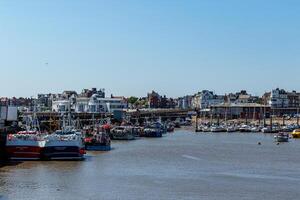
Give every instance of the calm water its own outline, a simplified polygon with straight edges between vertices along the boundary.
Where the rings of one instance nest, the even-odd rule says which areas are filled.
[[[86,160],[81,162],[72,161],[52,162],[29,162],[17,163],[0,168],[0,199],[95,199],[202,199],[213,200],[268,199],[272,200],[293,199],[299,199],[300,193],[300,140],[293,140],[289,143],[278,145],[274,143],[273,136],[269,135],[247,133],[213,134],[194,133],[185,131],[179,131],[174,134],[169,134],[163,138],[153,139],[141,139],[134,141],[113,143],[114,150],[106,153],[89,153]],[[256,144],[261,141],[261,146]]]

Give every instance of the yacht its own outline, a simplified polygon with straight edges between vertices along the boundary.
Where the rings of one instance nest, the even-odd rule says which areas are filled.
[[[220,126],[212,126],[210,130],[212,132],[226,132],[227,131],[224,127]]]
[[[253,126],[255,127],[250,128],[251,132],[252,132],[256,133],[261,131],[261,128],[257,126]]]
[[[228,126],[226,130],[228,132],[235,132],[239,130],[234,126]]]
[[[246,125],[242,125],[239,129],[240,132],[251,132],[251,130],[250,126]]]
[[[269,127],[265,127],[261,129],[261,132],[266,133],[278,133],[279,132],[279,128],[275,127],[273,127],[267,126]]]

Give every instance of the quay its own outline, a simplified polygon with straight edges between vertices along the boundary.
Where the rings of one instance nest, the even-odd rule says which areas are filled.
[[[191,109],[144,109],[140,110],[120,110],[113,113],[95,113],[85,112],[83,113],[71,112],[72,118],[79,121],[82,125],[86,125],[90,124],[95,121],[100,120],[108,120],[114,122],[118,121],[122,121],[125,119],[132,122],[139,122],[143,123],[148,120],[156,120],[160,118],[163,121],[169,120],[173,121],[179,118],[184,118],[188,117],[190,112],[194,110]],[[48,130],[54,130],[58,126],[58,122],[62,119],[63,113],[59,112],[37,112],[36,115],[42,127],[46,128]],[[19,120],[21,121],[27,116],[32,116],[34,112],[25,112],[20,115]]]
[[[169,119],[174,120],[177,118],[184,118],[189,116],[192,111],[193,113],[194,109],[146,109],[138,110],[134,109],[136,110],[128,110],[126,113],[127,116],[132,119],[153,119],[162,118],[162,120],[164,120]]]

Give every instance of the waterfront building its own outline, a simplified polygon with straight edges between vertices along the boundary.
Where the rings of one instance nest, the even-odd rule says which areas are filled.
[[[210,106],[210,114],[224,118],[231,119],[241,118],[256,119],[262,119],[265,113],[266,117],[269,117],[271,112],[271,108],[269,105],[265,105],[254,103],[225,103],[221,104],[215,105]]]
[[[288,101],[288,107],[291,108],[299,108],[300,106],[300,93],[295,92],[297,91],[291,91],[293,92],[289,92],[287,93]]]
[[[264,105],[269,105],[271,98],[271,92],[265,92],[263,96],[262,97],[262,102],[260,102]]]
[[[192,98],[192,103],[191,101],[192,105],[192,108],[196,109],[200,109],[200,93],[195,94]]]
[[[177,107],[181,109],[188,109],[192,108],[192,102],[193,96],[188,95],[183,97],[178,98],[177,103]]]
[[[194,96],[193,104],[194,108],[206,109],[213,105],[221,104],[225,102],[225,96],[223,95],[218,95],[214,94],[214,92],[206,90],[203,90],[203,91],[199,93]]]
[[[242,94],[238,95],[238,96],[235,102],[235,103],[240,104],[242,104],[249,103],[251,96],[248,94]]]
[[[18,119],[18,111],[17,106],[7,105],[3,106],[0,106],[0,128],[6,126],[7,122],[16,122]]]
[[[271,91],[270,101],[269,102],[269,106],[270,104],[272,108],[287,108],[289,107],[289,103],[288,94],[285,90],[277,88],[277,89]]]
[[[53,100],[52,103],[52,111],[55,112],[67,112],[71,111],[71,104],[70,100],[66,99],[63,99],[59,100]]]
[[[102,89],[97,90],[97,88],[94,88],[90,89],[83,89],[80,95],[81,97],[85,97],[89,98],[93,96],[92,95],[96,94],[101,98],[105,98],[105,89],[102,88]]]
[[[78,95],[76,91],[64,91],[62,94],[62,98],[65,99],[70,99],[71,97],[76,98]]]
[[[153,109],[160,108],[174,108],[176,107],[176,103],[174,99],[170,98],[167,98],[166,95],[162,96],[157,93],[158,92],[153,91],[152,92],[147,94],[147,96],[148,104],[149,108],[155,108]]]
[[[147,97],[148,95],[149,108],[159,108],[160,106],[161,97],[157,92],[153,91],[150,93],[148,93]]]
[[[238,104],[249,103],[261,103],[261,98],[257,96],[253,96],[250,94],[248,94],[246,90],[241,90],[241,91],[234,94],[235,93],[231,93],[227,95],[225,95],[225,102],[228,103],[234,103]]]
[[[80,97],[76,99],[75,110],[75,112],[82,113],[82,112],[93,113],[112,113],[116,110],[121,110],[126,109],[128,108],[128,104],[125,98],[123,97],[122,97],[102,98],[101,95],[95,94],[90,97],[91,98],[85,97]]]

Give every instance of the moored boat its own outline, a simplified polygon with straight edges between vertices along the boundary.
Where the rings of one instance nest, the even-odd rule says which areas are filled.
[[[277,142],[288,142],[289,140],[289,134],[287,133],[281,132],[277,134],[274,136],[274,137]]]
[[[239,130],[234,126],[228,126],[226,129],[227,132],[235,132]]]
[[[133,140],[135,139],[135,135],[134,130],[132,126],[117,126],[113,128],[112,127],[110,134],[111,139],[116,140]]]
[[[250,126],[246,125],[243,125],[239,128],[239,132],[251,132],[251,130]]]
[[[252,132],[256,133],[261,131],[261,128],[259,126],[255,126],[251,128],[250,127],[251,132]]]
[[[162,124],[158,122],[154,123],[153,123],[145,126],[144,130],[141,136],[144,137],[162,137],[163,132],[165,132],[164,128]]]
[[[167,132],[168,132],[171,133],[169,132],[174,132],[175,128],[174,124],[169,123],[168,125],[167,123]]]
[[[103,127],[99,127],[92,129],[94,130],[86,130],[85,138],[84,141],[85,145],[85,149],[89,151],[110,151],[111,149],[111,141],[107,131],[108,130],[104,128],[108,126],[101,126]]]
[[[212,126],[210,130],[212,132],[227,132],[227,131],[224,127],[220,126]]]
[[[6,146],[6,151],[8,158],[13,159],[40,159],[42,156],[42,151],[45,145],[45,141],[43,136],[40,132],[36,131],[22,131],[15,134],[9,134],[7,135]]]
[[[59,130],[47,136],[45,139],[46,140],[45,145],[43,152],[43,159],[81,159],[83,158],[85,153],[85,149],[83,140],[82,133],[78,131],[70,129],[66,129],[62,130]]]
[[[292,133],[293,138],[300,138],[300,129],[295,129]]]
[[[202,132],[211,132],[211,128],[209,126],[205,126],[202,128]]]
[[[279,133],[279,128],[275,127],[267,126],[269,127],[265,127],[261,129],[261,132],[266,133]]]

